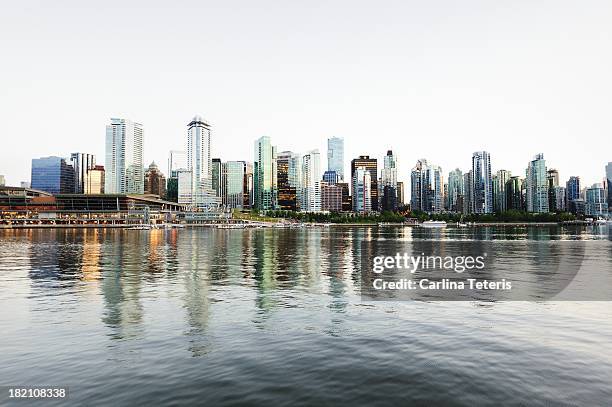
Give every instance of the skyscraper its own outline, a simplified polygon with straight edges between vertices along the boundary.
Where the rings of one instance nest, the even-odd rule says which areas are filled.
[[[607,192],[608,196],[607,197],[608,206],[612,209],[612,162],[609,162],[606,167],[606,174]]]
[[[181,184],[179,179],[179,203],[186,203],[200,208],[205,207],[214,207],[219,205],[221,200],[214,189],[213,191],[212,174],[211,143],[211,125],[200,116],[196,115],[188,124],[187,151],[187,170],[191,173],[190,178],[190,190],[182,192],[180,188]],[[187,202],[180,202],[181,194]]]
[[[474,171],[470,170],[464,174],[464,193],[462,205],[462,212],[465,214],[469,214],[474,213],[473,200],[473,172]]]
[[[228,161],[221,164],[221,187],[222,203],[227,207],[241,209],[244,207],[244,175],[246,163],[243,161]]]
[[[58,157],[52,156],[32,160],[31,177],[31,188],[47,192],[53,194],[70,194],[74,193],[74,170],[72,166],[66,163],[66,159]]]
[[[608,216],[608,209],[607,198],[605,190],[601,184],[594,184],[586,190],[585,215],[590,216],[597,218],[600,217],[604,218]]]
[[[351,179],[353,179],[356,169],[360,167],[364,168],[370,172],[370,192],[371,196],[370,199],[371,211],[378,211],[379,209],[378,203],[379,199],[378,188],[378,174],[377,159],[372,159],[367,155],[365,156],[359,156],[359,158],[353,159],[351,162]],[[353,191],[353,198],[355,195],[355,191]]]
[[[577,209],[575,203],[576,200],[580,199],[580,193],[581,189],[580,178],[577,176],[571,176],[566,183],[566,206],[567,210],[573,213],[577,213]]]
[[[0,175],[0,186],[5,186],[6,180],[5,181],[5,177],[4,175]]]
[[[448,198],[447,206],[449,211],[454,212],[461,212],[460,203],[462,202],[464,194],[464,181],[462,171],[458,168],[450,172],[449,171],[448,184]]]
[[[400,207],[404,206],[405,202],[404,197],[405,192],[404,191],[404,184],[402,181],[398,181],[397,184],[397,203],[398,207]]]
[[[412,169],[411,176],[411,206],[412,210],[417,210],[429,213],[440,213],[443,208],[443,178],[440,167],[428,164],[426,159],[417,160],[416,166]]]
[[[507,208],[507,203],[505,190],[507,181],[511,178],[511,172],[506,170],[497,170],[496,177],[497,181],[495,186],[494,193],[494,211],[498,213],[506,212]]]
[[[522,189],[522,182],[519,176],[511,176],[507,181],[505,186],[506,206],[507,210],[515,210],[519,211],[523,210]]]
[[[272,210],[277,208],[277,177],[276,147],[272,146],[269,136],[264,136],[255,141],[254,150],[253,180],[254,186],[254,206],[259,210]]]
[[[343,138],[333,137],[328,139],[328,147],[327,152],[328,166],[327,171],[334,171],[337,173],[340,180],[344,180],[344,142]]]
[[[313,150],[302,156],[301,179],[300,211],[315,212],[321,211],[321,182],[320,159],[320,154],[318,150]]]
[[[217,197],[221,197],[222,195],[221,189],[222,189],[221,175],[222,167],[221,159],[217,158],[212,158],[211,162],[212,166],[211,175],[212,189]]]
[[[110,118],[110,124],[106,126],[105,189],[105,193],[110,194],[144,194],[144,187],[143,149],[144,135],[143,125],[126,119],[114,118]]]
[[[371,171],[365,167],[357,167],[351,170],[352,174],[352,183],[353,197],[352,195],[353,211],[360,213],[367,213],[372,211],[371,202],[372,193],[371,192],[372,187],[371,176]]]
[[[277,179],[278,201],[279,209],[296,211],[299,207],[298,196],[300,193],[299,176],[301,173],[301,157],[290,151],[284,151],[277,154]]]
[[[472,163],[472,186],[471,190],[472,196],[471,202],[474,213],[481,214],[492,213],[494,205],[493,202],[493,192],[491,168],[490,156],[488,152],[484,151],[473,152]]]
[[[549,203],[549,211],[557,211],[557,201],[556,196],[558,192],[559,182],[559,172],[555,169],[548,169],[547,172],[548,199]]]
[[[81,153],[72,153],[70,158],[71,164],[74,169],[75,176],[74,177],[74,193],[81,194],[85,191],[87,182],[87,178],[89,170],[93,169],[96,164],[95,161],[95,157],[93,154]]]
[[[388,150],[386,155],[384,158],[383,167],[381,176],[382,186],[382,209],[392,211],[397,209],[397,174],[396,159],[393,154],[392,150]]]
[[[526,206],[528,212],[541,213],[549,212],[548,185],[546,163],[543,154],[537,154],[534,158],[528,165],[526,181]]]

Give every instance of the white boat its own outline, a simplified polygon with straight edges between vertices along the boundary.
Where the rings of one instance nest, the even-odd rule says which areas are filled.
[[[427,228],[443,228],[447,226],[447,223],[444,221],[433,221],[429,220],[422,223],[421,226]]]
[[[135,225],[128,228],[128,230],[149,230],[151,229],[151,225],[147,224],[137,224],[139,225]]]
[[[459,222],[457,224],[458,227],[468,227],[468,224]]]
[[[605,224],[611,221],[608,220],[608,222],[606,219],[602,219],[600,218],[595,221],[596,224]]]

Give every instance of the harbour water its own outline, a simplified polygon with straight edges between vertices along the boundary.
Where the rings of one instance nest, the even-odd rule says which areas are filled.
[[[553,404],[604,405],[612,401],[612,302],[606,301],[366,301],[361,297],[359,251],[363,241],[457,242],[464,240],[494,242],[499,252],[511,251],[522,264],[498,262],[495,267],[511,269],[515,276],[532,272],[529,265],[553,262],[554,252],[538,251],[539,260],[533,260],[535,242],[581,241],[598,249],[590,251],[603,278],[612,276],[612,235],[608,227],[449,228],[435,231],[408,227],[334,227],[310,229],[259,229],[237,230],[191,229],[150,231],[98,229],[0,230],[0,386],[69,386],[69,400],[45,401],[44,405],[140,405],[151,404],[254,405],[402,405],[413,403],[446,405]]]

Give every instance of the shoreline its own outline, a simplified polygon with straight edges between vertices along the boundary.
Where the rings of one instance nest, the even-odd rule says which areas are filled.
[[[151,228],[151,230],[168,230],[180,228],[205,228],[228,229],[250,229],[254,228],[293,229],[327,227],[422,227],[421,225],[413,224],[391,223],[380,224],[376,223],[296,223],[286,224],[271,222],[261,222],[257,224],[178,224],[174,227],[166,228],[162,226],[158,228]],[[544,227],[557,226],[561,227],[568,226],[607,226],[610,224],[581,223],[537,222],[484,222],[480,223],[476,223],[465,226],[461,226],[451,223],[443,227],[433,229],[443,229],[448,228],[455,229],[464,229],[482,227]],[[25,229],[125,229],[129,230],[140,225],[110,224],[103,225],[95,224],[42,224],[34,225],[30,224],[28,225],[0,225],[0,230]]]

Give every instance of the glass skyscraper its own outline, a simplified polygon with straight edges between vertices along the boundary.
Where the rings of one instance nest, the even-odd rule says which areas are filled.
[[[74,170],[72,166],[66,163],[66,159],[59,157],[52,156],[32,160],[31,177],[31,188],[47,192],[53,194],[70,194],[74,193]]]
[[[377,159],[373,159],[366,155],[367,156],[361,156],[351,161],[351,177],[353,177],[357,168],[362,167],[367,169],[370,173],[370,179],[371,185],[370,192],[371,196],[370,201],[371,207],[371,211],[375,211],[375,212],[379,210],[379,203],[378,180],[378,174]]]
[[[110,118],[110,124],[106,126],[106,146],[105,169],[105,193],[110,194],[144,194],[143,144],[144,132],[142,125],[126,119],[114,118]]]
[[[608,209],[607,198],[605,190],[601,184],[594,184],[586,190],[586,194],[585,215],[590,216],[596,217],[600,217],[604,218],[608,216]]]
[[[277,208],[277,189],[276,148],[272,146],[269,136],[263,136],[255,141],[254,150],[253,178],[254,188],[254,205],[257,210],[272,210]]]
[[[411,176],[411,206],[413,210],[418,210],[429,213],[440,213],[443,208],[443,179],[440,166],[429,165],[425,159],[417,160],[416,166],[412,169]]]
[[[526,206],[528,212],[541,213],[549,212],[548,183],[548,177],[546,165],[543,154],[537,154],[534,158],[528,165],[526,181]]]
[[[187,174],[183,183],[179,179],[179,203],[185,203],[200,208],[209,208],[219,206],[221,199],[213,188],[213,169],[211,155],[211,125],[200,116],[196,115],[188,124],[187,150],[187,169],[190,173],[189,185],[189,190],[185,191],[181,189],[181,185],[185,185]]]
[[[89,171],[93,169],[96,166],[95,157],[93,154],[80,153],[72,153],[70,161],[75,173],[74,180],[74,193],[81,194],[85,193],[87,185],[87,179]]]
[[[457,168],[449,173],[448,182],[448,191],[447,200],[448,198],[447,206],[448,210],[452,212],[461,212],[462,209],[460,204],[462,203],[464,194],[464,180],[463,175],[461,170]]]
[[[301,178],[300,210],[307,212],[316,212],[321,211],[321,182],[320,159],[320,154],[318,150],[314,150],[307,153],[302,157]]]
[[[493,212],[494,205],[493,200],[493,190],[491,168],[490,154],[485,151],[479,151],[472,154],[472,186],[471,190],[472,196],[471,202],[474,213],[480,214]]]
[[[609,208],[612,208],[612,162],[609,162],[606,167],[606,175],[607,191],[608,197],[607,195],[607,200]]]
[[[222,202],[226,207],[242,209],[244,205],[244,176],[246,163],[243,161],[228,161],[221,164],[221,188]]]
[[[343,138],[333,137],[328,139],[328,147],[327,152],[328,166],[327,171],[334,171],[339,175],[340,180],[344,180],[344,142]]]

